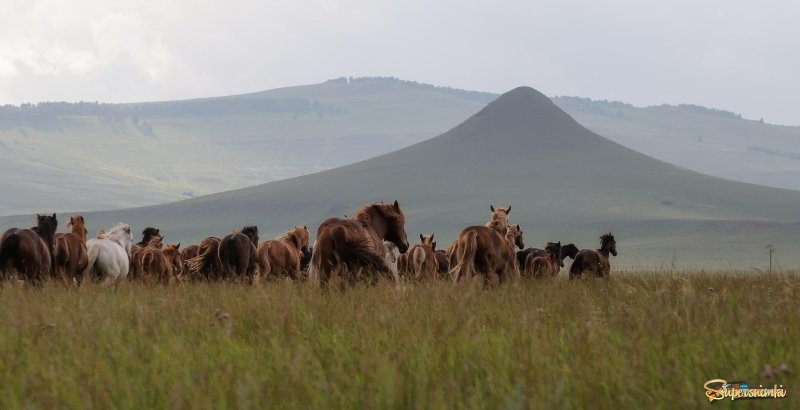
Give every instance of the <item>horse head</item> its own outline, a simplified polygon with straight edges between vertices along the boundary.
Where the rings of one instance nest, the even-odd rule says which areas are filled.
[[[561,253],[561,245],[560,241],[558,242],[548,242],[544,250],[553,258],[558,258],[560,268],[564,266],[563,261],[560,257]]]
[[[389,241],[395,244],[402,255],[408,250],[409,245],[405,228],[405,216],[396,199],[393,204],[374,204],[373,206],[382,216],[386,223],[386,232],[384,239]]]
[[[259,241],[258,230],[257,226],[253,225],[254,226],[244,226],[240,232],[242,234],[248,237],[255,247],[256,246],[257,246]]]
[[[507,228],[506,238],[512,243],[512,251],[515,244],[520,250],[524,249],[523,231],[521,230],[520,225],[509,225]]]
[[[614,256],[617,256],[616,243],[615,239],[611,232],[605,234],[600,237],[601,241],[601,250],[605,251],[609,253]]]
[[[579,249],[576,245],[572,244],[566,244],[568,245],[563,245],[561,248],[560,254],[560,258],[562,261],[562,267],[563,265],[563,260],[567,257],[569,257],[574,260],[576,256],[579,251]]]
[[[37,214],[37,221],[36,232],[43,236],[52,237],[55,233],[57,229],[58,223],[55,212],[52,216],[48,215],[41,215]]]
[[[435,251],[436,246],[436,242],[434,239],[434,235],[436,234],[425,235],[421,233],[420,236],[420,240],[423,245],[427,245],[428,246],[433,250]]]

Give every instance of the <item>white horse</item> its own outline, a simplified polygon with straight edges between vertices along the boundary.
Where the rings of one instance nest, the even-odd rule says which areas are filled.
[[[89,263],[82,277],[87,278],[94,270],[102,278],[104,285],[110,285],[126,278],[130,265],[130,254],[133,243],[133,239],[130,226],[126,224],[118,224],[106,233],[102,231],[98,232],[97,238],[87,241],[87,248]]]

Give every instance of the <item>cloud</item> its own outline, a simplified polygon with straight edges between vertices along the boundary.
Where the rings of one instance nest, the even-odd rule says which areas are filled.
[[[511,1],[331,0],[278,0],[178,1],[5,0],[0,20],[0,104],[47,100],[84,100],[129,101],[199,97],[255,91],[273,87],[317,82],[338,76],[387,75],[442,85],[499,92],[521,85],[531,85],[547,93],[622,100],[641,105],[667,103],[696,103],[739,112],[747,117],[792,124],[800,123],[793,106],[800,87],[795,74],[800,68],[800,57],[795,53],[800,4],[789,0],[776,0],[768,7],[746,0],[679,0],[655,3],[629,0],[587,1]]]

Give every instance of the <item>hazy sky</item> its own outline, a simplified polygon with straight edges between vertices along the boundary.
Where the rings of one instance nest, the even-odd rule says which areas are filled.
[[[692,103],[735,111],[749,118],[800,126],[800,1],[792,0],[634,0],[578,1],[356,0],[168,1],[3,0],[0,16],[0,104],[59,100],[119,102],[187,98],[249,92],[283,86],[313,83],[340,76],[386,76],[469,89],[502,92],[520,85],[530,85],[549,95],[573,95],[630,102],[634,104]]]

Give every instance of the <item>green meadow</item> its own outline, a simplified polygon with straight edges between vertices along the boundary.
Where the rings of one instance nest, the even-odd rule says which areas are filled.
[[[112,290],[89,285],[73,290],[52,282],[38,289],[5,282],[0,293],[0,408],[17,408],[643,408],[699,408],[708,405],[702,385],[709,379],[743,380],[753,384],[788,386],[788,398],[766,402],[714,403],[719,408],[797,408],[800,361],[800,274],[794,272],[763,274],[686,272],[682,273],[625,272],[612,275],[611,279],[520,281],[489,288],[477,283],[454,285],[448,282],[388,284],[325,292],[308,283],[278,282],[251,286],[228,283],[183,283],[168,287],[126,283]],[[766,363],[776,369],[784,363],[791,371],[763,374]]]

